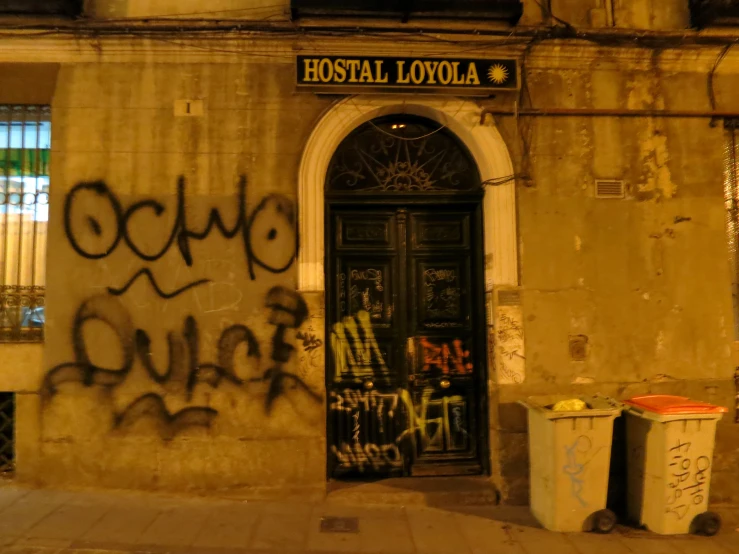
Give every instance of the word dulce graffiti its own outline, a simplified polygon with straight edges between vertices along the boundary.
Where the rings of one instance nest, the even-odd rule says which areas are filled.
[[[257,366],[261,357],[259,344],[249,327],[239,324],[231,325],[222,332],[218,341],[216,362],[201,362],[200,357],[200,333],[195,318],[186,316],[181,334],[170,332],[167,336],[169,359],[166,369],[156,367],[152,361],[151,339],[143,329],[134,329],[129,313],[116,297],[109,295],[94,296],[82,303],[75,316],[72,328],[73,361],[57,365],[46,374],[42,389],[45,401],[52,398],[63,383],[75,382],[87,387],[95,385],[110,389],[122,385],[137,359],[151,380],[173,393],[182,389],[189,403],[196,385],[203,383],[215,388],[225,381],[242,387],[247,381],[268,381],[265,411],[269,413],[275,400],[286,390],[285,384],[292,383],[294,388],[302,391],[315,401],[320,401],[320,396],[313,391],[297,376],[284,370],[283,366],[296,348],[285,341],[286,330],[298,328],[308,316],[306,303],[298,293],[277,285],[267,293],[266,305],[270,310],[269,323],[275,327],[271,343],[271,365],[261,376],[245,379],[237,375],[234,368],[237,348],[242,344],[246,346],[246,358],[253,358]],[[194,425],[209,426],[218,411],[208,407],[189,407],[172,414],[167,409],[163,398],[155,393],[148,393],[130,403],[122,412],[114,416],[114,427],[125,428],[142,416],[152,416],[162,421],[161,435],[168,440],[183,429]],[[103,367],[93,362],[84,333],[85,325],[95,321],[104,324],[112,331],[118,341],[117,350],[122,353],[121,363],[116,367]]]
[[[682,442],[678,439],[677,445],[669,449],[670,462],[667,466],[671,468],[671,480],[667,483],[668,489],[667,506],[666,513],[672,513],[679,519],[684,518],[689,511],[691,506],[701,506],[706,500],[706,490],[705,486],[709,475],[708,471],[711,465],[711,459],[704,455],[698,456],[690,455],[691,442]]]
[[[453,350],[446,342],[439,345],[431,343],[426,337],[421,337],[419,344],[422,348],[423,364],[422,371],[440,370],[444,374],[449,374],[451,370],[461,374],[471,373],[473,369],[473,365],[470,360],[470,351],[464,349],[462,340],[456,339],[452,341]]]
[[[163,203],[153,199],[140,200],[125,208],[116,194],[102,181],[78,183],[66,196],[64,207],[64,227],[67,239],[77,254],[87,259],[102,259],[114,252],[122,240],[134,254],[143,260],[151,262],[162,258],[175,243],[186,265],[193,266],[190,241],[206,239],[215,228],[224,238],[231,239],[239,236],[242,241],[250,278],[255,279],[254,265],[272,273],[282,273],[291,266],[297,253],[298,241],[295,229],[296,217],[293,202],[281,195],[273,194],[264,197],[249,214],[246,209],[246,177],[240,177],[236,195],[236,215],[231,227],[226,225],[218,208],[212,208],[202,229],[194,229],[188,219],[188,209],[184,177],[178,179],[173,222],[160,247],[147,253],[141,245],[141,237],[150,238],[150,229],[161,223],[167,211]],[[82,234],[82,221],[89,232]],[[277,241],[283,244],[276,248]],[[139,227],[138,234],[133,231]]]

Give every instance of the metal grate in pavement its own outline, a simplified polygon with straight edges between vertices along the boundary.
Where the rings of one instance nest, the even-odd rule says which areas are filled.
[[[358,517],[322,517],[320,521],[320,532],[329,533],[359,533],[359,524]]]

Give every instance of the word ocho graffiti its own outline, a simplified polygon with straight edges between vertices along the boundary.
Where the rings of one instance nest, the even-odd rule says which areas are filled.
[[[114,388],[122,384],[131,371],[136,360],[142,365],[150,379],[163,386],[167,392],[176,392],[181,389],[189,402],[196,386],[202,382],[216,388],[223,381],[240,386],[248,382],[263,381],[269,383],[264,410],[269,413],[275,401],[286,389],[286,384],[290,383],[316,401],[320,401],[320,396],[309,388],[298,376],[284,370],[283,366],[290,358],[296,347],[285,340],[287,329],[296,329],[306,320],[308,311],[304,300],[298,293],[277,285],[267,293],[265,304],[270,311],[269,323],[275,327],[271,342],[270,367],[261,375],[247,379],[237,376],[234,367],[234,355],[241,344],[246,345],[246,357],[260,361],[260,347],[252,331],[244,325],[236,324],[223,330],[218,341],[216,362],[201,362],[200,357],[200,333],[195,318],[186,316],[181,334],[170,332],[167,336],[169,359],[166,369],[158,368],[152,363],[151,339],[143,329],[134,329],[128,312],[118,299],[111,295],[96,295],[83,302],[75,316],[72,329],[73,361],[57,365],[46,374],[42,391],[46,400],[53,397],[62,383],[76,382],[88,387],[95,385],[107,388]],[[192,426],[209,426],[218,412],[210,407],[189,407],[174,413],[169,412],[162,397],[155,393],[147,393],[131,402],[124,410],[114,416],[114,427],[125,428],[144,415],[161,420],[161,433],[164,439],[171,438],[183,429]],[[94,321],[100,322],[112,330],[117,339],[122,359],[118,367],[103,367],[93,361],[84,331],[85,325]]]
[[[160,227],[167,212],[165,205],[154,199],[140,200],[125,208],[116,194],[102,181],[78,183],[67,195],[64,206],[64,226],[66,235],[74,251],[86,259],[102,259],[114,252],[122,240],[135,255],[146,261],[156,261],[166,254],[175,243],[183,259],[189,267],[193,264],[190,240],[205,240],[215,228],[227,239],[241,237],[251,280],[255,279],[254,265],[273,273],[282,273],[291,266],[297,253],[298,241],[295,229],[296,217],[293,202],[280,194],[267,195],[249,214],[246,208],[246,180],[243,176],[238,183],[236,198],[237,214],[231,228],[225,224],[221,212],[216,208],[212,208],[202,229],[193,229],[188,220],[188,209],[184,177],[179,177],[173,222],[159,248],[148,252],[141,246],[142,238],[151,239],[151,230]]]
[[[692,506],[699,506],[705,502],[706,486],[711,462],[710,458],[704,455],[696,456],[690,453],[691,443],[678,441],[677,445],[669,449],[670,461],[668,465],[670,469],[670,478],[667,484],[668,490],[666,513],[675,514],[678,520],[684,518]]]

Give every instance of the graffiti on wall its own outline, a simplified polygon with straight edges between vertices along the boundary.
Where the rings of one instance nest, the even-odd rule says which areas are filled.
[[[170,229],[165,232],[163,245],[148,251],[144,245],[149,239],[152,227],[157,228],[169,213],[163,203],[151,198],[140,200],[126,207],[104,181],[84,182],[78,184],[67,194],[64,205],[64,230],[69,243],[78,255],[89,260],[102,259],[112,254],[123,242],[140,261],[151,262],[159,260],[175,246],[186,265],[191,267],[194,263],[191,242],[205,240],[215,229],[226,239],[239,239],[242,244],[250,279],[256,279],[255,266],[271,273],[282,273],[289,269],[297,255],[298,243],[295,231],[296,213],[292,201],[280,194],[271,194],[263,198],[249,214],[246,208],[246,180],[243,176],[239,181],[236,195],[237,215],[231,227],[227,226],[221,212],[213,207],[208,215],[207,223],[200,229],[194,229],[188,220],[189,207],[187,201],[185,178],[180,176],[177,183],[176,204]],[[153,277],[149,271],[146,276],[155,284]]]
[[[495,361],[499,384],[519,384],[523,382],[525,377],[525,364],[523,318],[521,305],[503,306],[498,305],[496,309],[496,329],[494,337],[495,345]]]
[[[214,359],[204,360],[200,350],[202,333],[195,315],[183,313],[182,328],[166,330],[167,364],[158,368],[154,361],[151,336],[147,330],[135,327],[129,310],[124,303],[127,292],[137,280],[147,280],[158,298],[168,301],[209,282],[209,278],[196,279],[181,287],[165,292],[149,268],[143,268],[122,285],[106,287],[106,293],[90,295],[78,308],[71,323],[72,360],[56,365],[46,373],[42,386],[42,398],[50,402],[66,382],[113,391],[125,383],[135,366],[141,366],[150,382],[161,387],[164,392],[145,392],[112,415],[114,429],[125,430],[142,418],[151,418],[158,422],[161,436],[169,440],[187,427],[210,426],[219,411],[212,406],[190,405],[174,412],[167,408],[167,397],[180,394],[188,404],[192,403],[195,391],[201,387],[217,388],[225,382],[247,393],[253,383],[264,383],[263,409],[269,415],[278,397],[291,390],[319,403],[322,397],[310,388],[302,377],[287,370],[286,366],[295,355],[294,334],[309,317],[306,302],[298,292],[280,285],[272,286],[265,295],[263,307],[272,330],[269,344],[260,344],[254,332],[246,325],[234,323],[221,330],[214,348]],[[242,243],[248,275],[254,281],[257,268],[273,273],[282,273],[291,266],[297,251],[294,207],[290,199],[274,194],[264,197],[250,213],[246,211],[246,179],[240,179],[236,196],[237,213],[231,227],[224,223],[224,216],[216,207],[209,210],[205,227],[196,229],[189,223],[185,181],[181,178],[178,183],[173,221],[159,248],[146,248],[167,210],[163,204],[153,199],[143,199],[126,206],[103,181],[77,184],[67,195],[64,206],[64,227],[67,239],[76,253],[89,261],[105,258],[124,243],[139,261],[156,261],[175,246],[185,264],[191,267],[194,262],[190,240],[204,240],[216,228],[225,239],[239,239]],[[120,352],[120,361],[113,365],[97,361],[93,350],[101,345],[92,342],[85,332],[91,325],[107,328],[111,343],[104,346],[107,351]],[[239,374],[236,369],[236,357],[242,351],[249,374]],[[314,350],[321,347],[322,342],[312,334],[302,336]]]

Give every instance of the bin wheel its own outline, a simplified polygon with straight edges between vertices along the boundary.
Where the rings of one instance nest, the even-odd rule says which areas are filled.
[[[592,529],[594,533],[605,534],[610,533],[615,527],[617,520],[616,515],[610,510],[605,509],[595,512],[592,516],[592,520],[593,524]]]
[[[691,531],[696,534],[707,536],[713,536],[717,534],[721,526],[721,518],[717,513],[711,512],[704,512],[696,516],[691,523]]]

